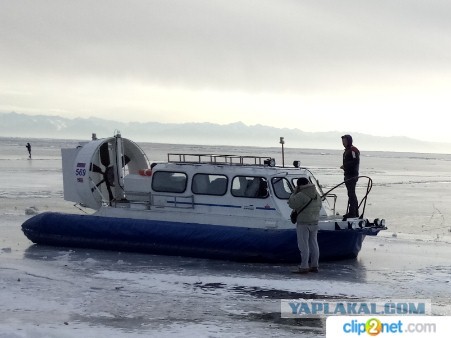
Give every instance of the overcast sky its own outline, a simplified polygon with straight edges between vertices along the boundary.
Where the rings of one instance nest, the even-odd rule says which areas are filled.
[[[305,131],[333,131],[358,132],[384,136],[402,135],[424,140],[451,142],[450,126],[447,122],[451,109],[451,0],[152,0],[0,0],[0,112],[10,112],[58,115],[71,118],[93,116],[124,121],[189,122],[209,122],[223,124],[241,121],[249,125],[260,124],[278,127],[298,128]]]

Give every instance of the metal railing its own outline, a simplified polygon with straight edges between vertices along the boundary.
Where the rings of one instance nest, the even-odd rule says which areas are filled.
[[[362,203],[363,204],[363,208],[360,214],[359,218],[363,218],[365,212],[367,200],[369,194],[371,190],[373,185],[372,180],[370,177],[366,176],[358,176],[346,180],[335,186],[322,195],[321,197],[322,201],[328,197],[333,197],[334,199],[334,206],[333,210],[335,215],[335,206],[337,198],[337,194],[330,194],[330,192],[352,180],[359,179],[363,178],[368,180],[365,193],[358,205],[359,210],[361,210]],[[346,213],[348,213],[349,205],[348,203]]]
[[[267,156],[251,156],[223,154],[195,154],[173,153],[168,153],[168,162],[177,163],[200,163],[217,164],[240,165],[260,165],[258,166],[270,165],[270,163],[273,159]]]

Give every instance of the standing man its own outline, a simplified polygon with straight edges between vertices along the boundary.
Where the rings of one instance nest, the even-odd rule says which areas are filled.
[[[340,168],[344,170],[344,179],[347,190],[348,196],[348,212],[344,215],[343,219],[359,217],[358,206],[358,201],[355,190],[358,179],[359,173],[360,156],[360,152],[353,144],[353,140],[351,135],[347,134],[341,137],[343,145],[345,149],[343,155],[343,164]]]
[[[30,143],[27,143],[26,146],[27,149],[29,154],[29,158],[31,159],[31,147]]]
[[[291,195],[288,201],[288,205],[297,212],[297,226],[296,224],[298,248],[299,248],[301,255],[301,263],[297,270],[292,272],[303,274],[311,272],[318,272],[319,254],[319,248],[317,240],[317,235],[319,228],[318,222],[319,220],[319,214],[322,204],[321,199],[316,190],[316,188],[305,176],[297,179],[297,186]]]

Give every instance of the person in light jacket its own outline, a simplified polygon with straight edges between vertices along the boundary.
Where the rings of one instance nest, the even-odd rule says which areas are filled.
[[[306,177],[302,177],[297,180],[297,186],[291,195],[288,201],[288,205],[298,213],[296,226],[297,230],[297,239],[298,245],[301,255],[301,264],[295,272],[304,274],[310,272],[318,272],[319,258],[319,248],[317,240],[319,213],[322,205],[321,198],[317,192],[315,187]]]

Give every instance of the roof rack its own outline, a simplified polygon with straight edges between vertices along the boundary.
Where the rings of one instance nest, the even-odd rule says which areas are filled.
[[[250,165],[271,166],[275,166],[275,161],[273,158],[266,156],[244,156],[240,155],[220,154],[196,154],[174,153],[168,153],[168,162],[177,163],[202,163],[217,164],[240,165]]]

